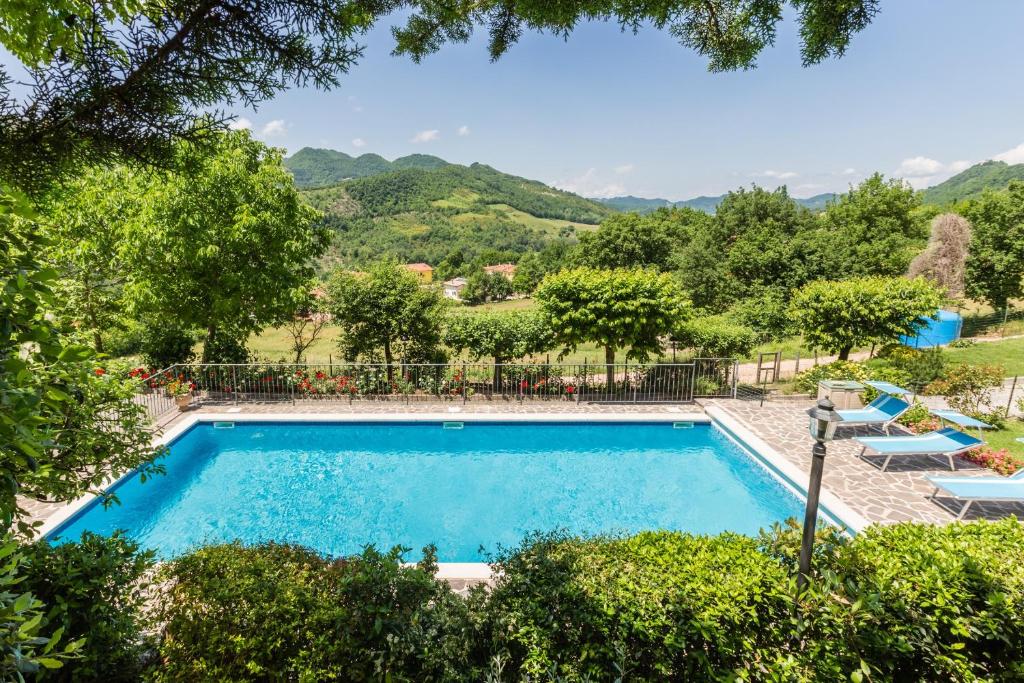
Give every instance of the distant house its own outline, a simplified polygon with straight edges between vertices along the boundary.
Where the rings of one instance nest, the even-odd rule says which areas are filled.
[[[462,301],[462,292],[468,282],[466,278],[462,277],[457,277],[448,281],[444,282],[443,289],[444,296],[455,301]]]
[[[425,263],[413,263],[409,264],[405,264],[405,268],[417,276],[421,284],[427,284],[432,281],[433,273],[433,268]]]
[[[508,263],[503,263],[484,267],[484,272],[488,274],[500,274],[510,281],[514,278],[517,268],[516,264]]]

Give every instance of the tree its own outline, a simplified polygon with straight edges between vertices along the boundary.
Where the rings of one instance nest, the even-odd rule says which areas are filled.
[[[498,0],[456,4],[424,0],[338,3],[334,0],[44,0],[0,4],[0,42],[23,61],[33,87],[24,101],[0,87],[0,175],[24,188],[41,187],[76,166],[125,157],[164,162],[175,156],[174,143],[182,139],[203,140],[205,132],[226,126],[225,117],[201,117],[221,103],[258,104],[291,83],[332,88],[362,54],[356,40],[379,19],[400,9],[411,10],[404,27],[394,29],[398,52],[418,61],[450,41],[466,42],[477,24],[488,24],[491,58],[501,56],[527,28],[568,35],[580,21],[613,19],[632,31],[648,22],[677,36],[682,43],[708,59],[710,71],[753,68],[760,51],[772,43],[787,0],[766,0],[739,4],[734,0],[609,3],[604,0],[514,3]],[[853,35],[870,25],[881,0],[789,0],[797,9],[805,66],[844,54]]]
[[[1005,309],[1010,299],[1024,297],[1024,182],[1013,181],[1005,192],[986,191],[979,200],[968,203],[965,213],[973,228],[966,270],[965,282],[967,294],[973,297],[983,299],[997,309]]]
[[[68,502],[89,491],[95,491],[106,479],[138,466],[145,472],[157,471],[153,463],[163,449],[152,449],[144,409],[133,401],[133,386],[96,368],[93,351],[60,331],[51,320],[55,304],[52,286],[57,273],[43,268],[37,258],[44,248],[39,235],[44,228],[28,225],[39,220],[23,195],[0,189],[0,275],[0,404],[4,407],[0,425],[0,522],[6,530],[15,527],[24,536],[34,532],[18,502],[18,495]]]
[[[123,325],[124,287],[129,272],[123,254],[126,225],[137,217],[141,211],[140,200],[146,188],[137,175],[125,166],[110,168],[94,168],[63,184],[51,194],[47,202],[49,243],[44,256],[61,274],[55,285],[60,316],[74,327],[90,335],[95,351],[103,353],[103,333]]]
[[[662,349],[661,338],[676,328],[689,315],[689,305],[672,276],[647,270],[605,270],[578,268],[547,276],[538,288],[536,297],[558,343],[565,347],[563,354],[573,350],[581,343],[594,342],[605,347],[608,387],[614,384],[614,366],[617,350],[627,348],[627,359],[646,361],[652,353],[661,355]]]
[[[971,225],[965,218],[953,213],[943,213],[932,219],[930,236],[927,248],[913,259],[908,269],[908,277],[925,277],[941,288],[947,297],[960,299],[964,294],[966,265],[971,239]]]
[[[297,306],[295,313],[284,322],[283,326],[291,338],[291,349],[294,354],[294,363],[299,364],[307,350],[320,338],[321,334],[330,321],[329,307],[322,296],[318,296],[310,291]]]
[[[532,294],[544,276],[548,272],[544,266],[540,256],[535,252],[530,251],[522,255],[517,264],[517,269],[512,281],[513,291],[520,294],[527,295]]]
[[[675,263],[681,283],[696,305],[711,312],[722,312],[731,304],[768,288],[792,289],[808,281],[808,263],[802,252],[798,236],[814,228],[816,224],[813,213],[793,202],[784,186],[772,192],[755,186],[728,193],[719,205],[713,218],[702,221],[692,221],[693,228],[684,233],[683,242],[675,257]]]
[[[806,249],[817,266],[810,274],[815,277],[832,279],[843,277],[874,275],[894,277],[905,273],[914,254],[919,251],[927,235],[926,225],[913,213],[920,204],[920,198],[910,185],[897,178],[886,181],[881,174],[876,173],[829,204],[821,219],[821,229],[807,234],[804,238]]]
[[[839,281],[819,281],[808,284],[798,292],[792,303],[792,311],[796,324],[810,347],[839,353],[839,360],[848,360],[851,349],[861,346],[896,342],[901,335],[913,335],[924,319],[934,316],[943,301],[942,294],[933,284],[922,278],[911,280],[900,278],[866,277]]]
[[[383,262],[373,266],[367,274],[356,274],[337,269],[332,275],[327,287],[333,321],[343,330],[338,346],[344,357],[354,360],[362,355],[372,356],[381,351],[386,364],[389,382],[393,380],[393,366],[397,349],[404,346],[408,360],[431,359],[441,340],[441,331],[447,303],[435,288],[421,287],[416,276],[394,262]]]
[[[471,304],[479,304],[491,301],[503,301],[513,294],[513,286],[511,281],[500,273],[488,273],[480,269],[472,273],[469,277],[462,293],[462,299]]]
[[[178,161],[181,172],[152,175],[139,218],[128,226],[132,274],[128,287],[134,310],[143,316],[152,315],[206,331],[202,362],[238,360],[212,356],[216,349],[234,348],[256,330],[293,313],[313,274],[310,262],[327,248],[328,232],[314,223],[318,213],[303,203],[283,165],[280,152],[251,139],[246,131],[219,134],[215,155],[207,155],[202,148],[183,143]]]
[[[583,266],[606,269],[646,267],[651,266],[661,270],[667,268],[671,253],[671,241],[662,222],[656,218],[651,218],[634,213],[614,215],[604,220],[596,231],[580,233],[573,260]]]
[[[494,383],[497,388],[501,383],[500,365],[510,360],[545,351],[554,345],[554,336],[544,316],[533,310],[524,311],[478,312],[452,316],[448,323],[444,337],[444,343],[457,352],[467,351],[474,361],[489,356],[494,362]]]

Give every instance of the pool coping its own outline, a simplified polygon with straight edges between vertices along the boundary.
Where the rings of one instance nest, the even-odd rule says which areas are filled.
[[[806,498],[806,486],[799,483],[806,475],[750,430],[720,408],[708,406],[704,412],[594,413],[583,415],[576,413],[474,413],[469,412],[350,414],[334,413],[285,413],[271,414],[228,412],[220,413],[206,412],[187,415],[154,438],[153,446],[167,445],[200,423],[227,422],[278,422],[399,423],[422,422],[510,422],[583,423],[690,422],[711,425],[733,441],[786,487],[794,490],[798,496]],[[438,562],[437,579],[485,581],[492,578],[491,566],[482,562]],[[823,488],[821,495],[821,504],[827,515],[853,532],[859,531],[869,523],[833,494]],[[47,536],[98,498],[98,494],[87,494],[67,504],[50,515],[39,529],[39,538]],[[104,491],[133,475],[137,471],[133,469],[102,484]]]

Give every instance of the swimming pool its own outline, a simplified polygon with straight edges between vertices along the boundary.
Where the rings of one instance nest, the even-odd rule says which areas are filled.
[[[411,547],[413,560],[425,544],[436,544],[441,562],[481,562],[500,545],[515,545],[530,531],[564,529],[574,533],[617,533],[662,528],[704,533],[731,531],[752,534],[771,523],[802,514],[803,500],[718,430],[708,424],[638,423],[361,423],[239,422],[226,429],[200,422],[171,443],[166,474],[141,483],[137,474],[126,477],[113,487],[121,505],[89,504],[48,535],[52,538],[77,539],[84,530],[105,534],[121,529],[163,558],[171,558],[201,544],[241,539],[244,543],[271,540],[300,543],[335,557],[359,552],[366,543],[385,548],[398,544]]]

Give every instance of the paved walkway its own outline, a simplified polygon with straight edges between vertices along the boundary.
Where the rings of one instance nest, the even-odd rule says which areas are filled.
[[[867,460],[858,457],[861,449],[850,437],[883,434],[880,430],[864,427],[846,427],[839,430],[836,440],[829,444],[823,481],[825,487],[869,521],[883,523],[914,521],[944,523],[954,520],[962,503],[941,496],[935,500],[929,499],[935,488],[924,478],[928,475],[950,475],[947,458],[933,457],[894,457],[886,472],[880,472],[881,458],[870,455]],[[762,408],[755,401],[717,400],[706,403],[722,408],[765,441],[781,455],[805,472],[809,472],[812,441],[808,433],[806,411],[811,402],[766,403]],[[1015,515],[1024,520],[1024,504],[1004,503],[974,503],[966,519],[988,518],[992,519]],[[993,476],[991,471],[958,458],[955,476]]]

